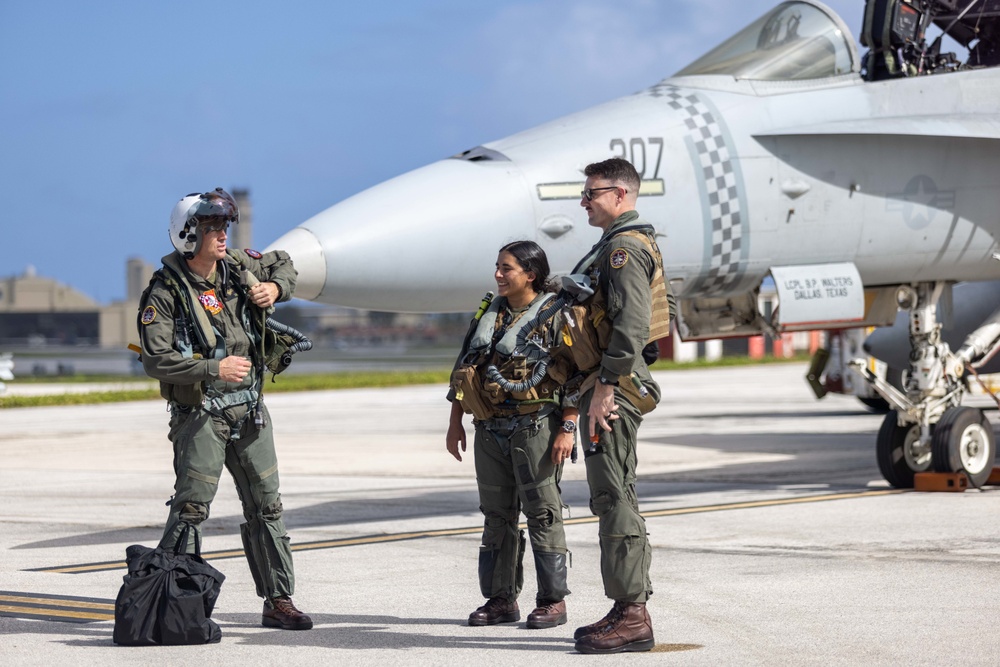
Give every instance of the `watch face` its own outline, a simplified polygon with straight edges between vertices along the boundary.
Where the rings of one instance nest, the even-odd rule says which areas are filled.
[[[576,422],[569,420],[563,422],[562,426],[562,430],[568,433],[572,433],[576,432],[577,428]]]

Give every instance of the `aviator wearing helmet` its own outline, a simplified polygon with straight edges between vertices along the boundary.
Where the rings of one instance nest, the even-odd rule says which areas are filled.
[[[191,260],[199,253],[205,231],[220,231],[228,229],[229,224],[239,224],[239,208],[234,198],[220,186],[211,191],[204,193],[193,193],[185,196],[177,203],[171,213],[169,229],[170,240],[177,251],[187,260]]]
[[[292,604],[295,583],[291,547],[284,523],[273,428],[262,391],[267,359],[266,348],[269,331],[265,316],[274,303],[292,298],[297,274],[289,254],[278,249],[265,252],[227,248],[227,227],[240,218],[235,200],[219,187],[203,194],[186,195],[172,209],[169,234],[173,248],[141,297],[137,321],[143,367],[147,374],[160,382],[160,394],[167,400],[171,415],[169,436],[174,452],[174,492],[160,545],[163,550],[197,553],[203,526],[208,517],[225,468],[233,477],[246,521],[240,527],[244,551],[258,595],[264,599],[261,620],[263,626],[292,630],[311,629],[313,621]]]

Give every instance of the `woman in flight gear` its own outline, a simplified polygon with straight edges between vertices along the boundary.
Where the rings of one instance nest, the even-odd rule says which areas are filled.
[[[453,372],[449,397],[452,407],[446,442],[448,451],[461,462],[467,441],[462,421],[463,412],[473,414],[475,464],[482,512],[486,516],[478,564],[481,593],[489,600],[470,615],[469,625],[480,626],[519,621],[517,598],[523,583],[524,534],[518,528],[519,513],[525,513],[537,577],[536,607],[528,616],[526,628],[554,627],[566,623],[567,555],[559,486],[563,462],[574,452],[578,411],[561,397],[560,386],[566,379],[565,367],[547,353],[556,346],[558,330],[552,321],[554,295],[545,291],[549,268],[544,251],[532,241],[517,241],[500,248],[494,275],[499,296],[489,304],[490,294],[477,314]]]

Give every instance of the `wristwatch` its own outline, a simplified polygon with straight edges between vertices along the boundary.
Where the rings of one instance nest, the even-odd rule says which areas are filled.
[[[577,422],[573,420],[564,420],[561,425],[561,429],[563,432],[575,434],[577,431]]]
[[[616,379],[611,379],[605,378],[603,375],[598,377],[598,381],[603,385],[610,386],[615,386],[615,387],[619,386],[619,381]]]

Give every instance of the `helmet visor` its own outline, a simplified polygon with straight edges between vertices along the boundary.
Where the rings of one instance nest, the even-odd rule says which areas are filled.
[[[239,222],[239,208],[233,197],[220,187],[214,190],[200,195],[199,200],[192,208],[189,215],[206,231],[220,231],[225,228],[218,227],[224,221],[226,225]],[[212,229],[207,226],[217,227]]]

